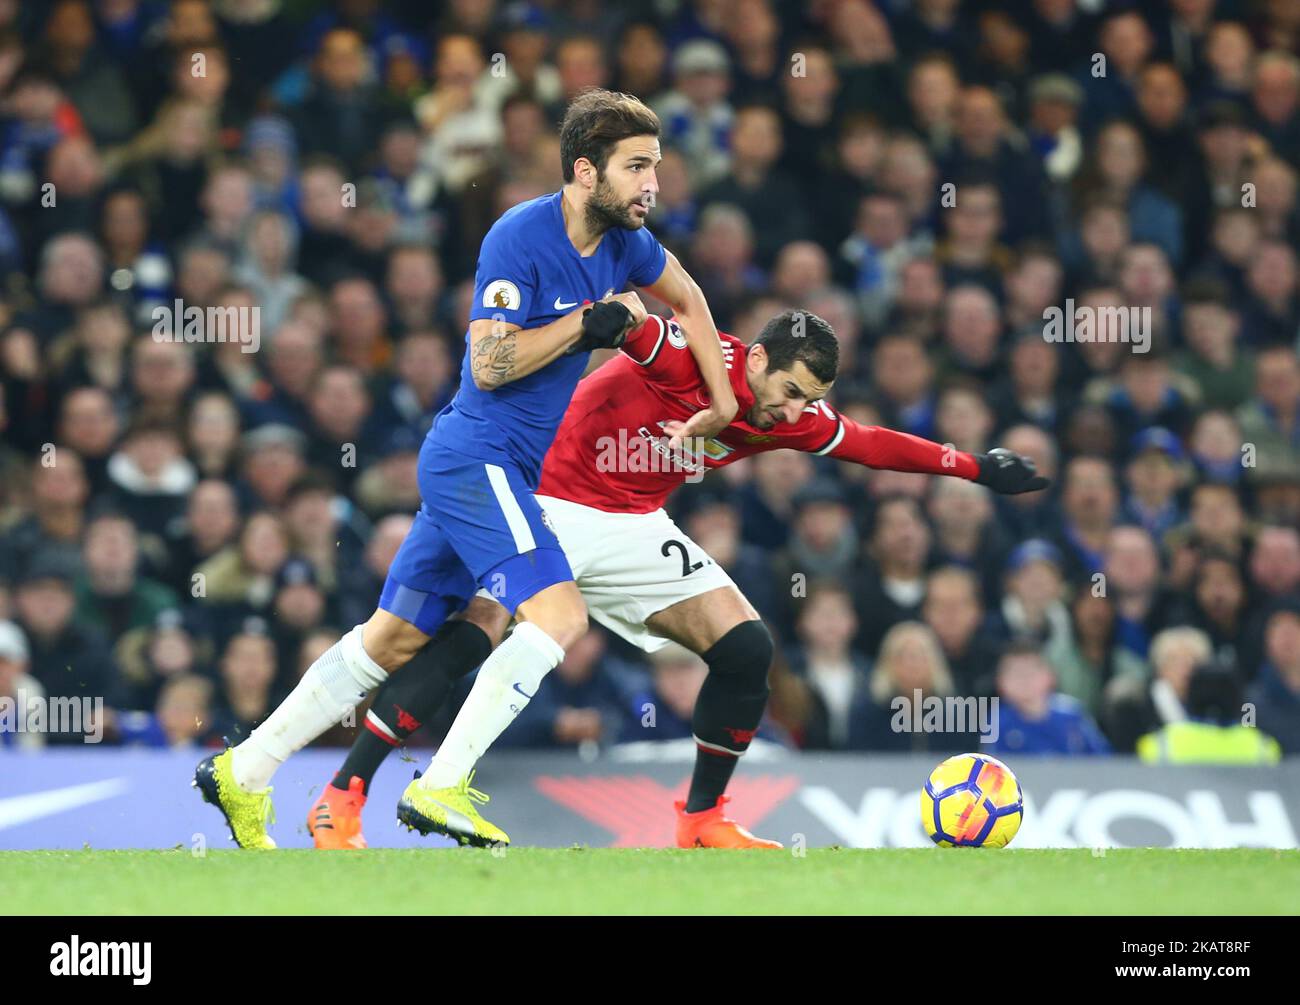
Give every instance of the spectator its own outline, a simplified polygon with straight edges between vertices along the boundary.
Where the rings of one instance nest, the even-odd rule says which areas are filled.
[[[811,577],[843,577],[855,564],[859,545],[857,532],[852,523],[848,497],[838,484],[828,479],[814,479],[800,488],[794,496],[790,538],[784,551],[772,560],[774,578],[781,582],[791,581],[791,577],[800,572]]]
[[[260,323],[265,333],[278,332],[293,303],[307,288],[306,280],[293,271],[293,260],[295,235],[290,217],[279,211],[267,209],[254,214],[248,223],[249,258],[235,270],[235,279],[249,289],[261,311]]]
[[[443,271],[439,259],[426,247],[408,244],[395,247],[389,255],[384,289],[391,306],[394,326],[401,335],[429,329],[439,317],[440,302],[444,289]]]
[[[146,714],[157,707],[168,684],[191,675],[209,676],[211,657],[209,641],[195,636],[176,609],[161,612],[154,624],[127,633],[116,648],[120,669],[115,690],[108,700],[119,711]],[[142,720],[125,720],[119,715],[119,728],[133,736],[137,730],[149,730],[149,722]]]
[[[1237,640],[1243,636],[1247,615],[1246,604],[1247,596],[1238,561],[1222,552],[1206,551],[1199,560],[1193,581],[1192,598],[1189,620],[1207,634],[1213,646],[1215,663],[1235,668],[1238,663]]]
[[[302,276],[316,285],[325,285],[334,277],[359,265],[359,255],[348,237],[348,208],[344,187],[346,180],[344,171],[338,162],[323,155],[314,155],[305,159],[299,178],[299,211],[302,226],[298,246],[298,269]]]
[[[1004,641],[1030,641],[1047,651],[1057,650],[1069,637],[1069,615],[1062,572],[1063,561],[1060,550],[1049,542],[1041,539],[1032,539],[1017,546],[1007,558],[1002,602],[993,620],[997,635]]]
[[[177,428],[164,422],[142,419],[126,432],[119,450],[108,459],[107,474],[111,487],[110,493],[114,506],[127,515],[136,526],[161,528],[183,511],[185,496],[192,491],[197,479],[195,469],[184,456]]]
[[[763,105],[748,105],[736,110],[731,132],[731,167],[725,176],[700,190],[699,202],[702,207],[719,202],[735,204],[747,215],[755,235],[756,260],[761,267],[771,267],[780,249],[807,231],[807,219],[800,187],[778,164],[784,145],[781,120],[775,110]]]
[[[0,723],[0,747],[16,749],[29,752],[43,749],[47,738],[44,732],[28,728],[35,706],[45,701],[45,693],[38,681],[28,673],[29,651],[22,631],[10,621],[0,621],[0,700],[12,710]]]
[[[1177,601],[1160,582],[1160,559],[1156,546],[1149,533],[1139,527],[1121,526],[1112,530],[1108,536],[1104,552],[1103,574],[1107,591],[1115,597],[1117,617],[1117,643],[1139,656],[1145,656],[1155,634],[1177,617],[1176,608]]]
[[[1237,414],[1245,439],[1257,444],[1261,453],[1292,451],[1300,448],[1300,362],[1294,349],[1281,345],[1260,349],[1256,359],[1255,393],[1252,399],[1240,408]]]
[[[130,382],[137,414],[178,426],[183,416],[189,395],[195,385],[196,368],[191,348],[183,342],[138,338],[132,348]]]
[[[637,691],[625,702],[619,742],[628,743],[655,740],[689,739],[692,735],[691,720],[695,703],[708,671],[704,662],[693,653],[674,643],[652,653],[649,686]]]
[[[1005,234],[1010,242],[1015,243],[1045,233],[1046,177],[1039,159],[1027,146],[1021,136],[1008,128],[1006,112],[994,91],[985,86],[970,86],[963,90],[958,101],[954,144],[944,161],[943,174],[951,179],[985,174],[996,186],[1000,197]]]
[[[1210,280],[1189,284],[1183,291],[1183,328],[1187,346],[1176,358],[1175,365],[1179,372],[1193,380],[1201,392],[1202,400],[1207,407],[1232,409],[1243,405],[1250,396],[1254,369],[1254,354],[1240,349],[1237,344],[1241,329],[1241,318],[1227,303],[1228,292],[1223,284]]]
[[[952,565],[967,569],[976,575],[978,588],[984,597],[991,602],[1001,595],[1001,566],[1010,544],[997,520],[989,491],[972,482],[955,478],[932,479],[926,513],[934,529],[934,558],[937,565]]]
[[[296,113],[296,133],[303,141],[306,154],[322,153],[354,167],[376,148],[382,123],[375,112],[376,97],[371,68],[362,38],[356,31],[341,27],[328,32],[323,38],[315,58],[313,88]]]
[[[1148,156],[1139,130],[1127,122],[1112,122],[1100,130],[1095,141],[1095,163],[1084,166],[1080,180],[1081,189],[1093,197],[1101,196],[1122,207],[1127,217],[1131,238],[1136,241],[1150,241],[1158,245],[1175,266],[1181,263],[1184,251],[1183,222],[1176,204],[1144,181],[1148,168]]]
[[[1159,427],[1152,427],[1135,436],[1130,452],[1131,458],[1126,469],[1126,482],[1130,490],[1121,512],[1121,518],[1140,526],[1158,540],[1171,528],[1182,522],[1183,514],[1177,500],[1185,476],[1183,470],[1185,455],[1179,439],[1167,430]]]
[[[416,102],[414,112],[426,137],[420,160],[433,172],[438,184],[453,193],[463,191],[470,179],[486,166],[486,151],[499,143],[501,126],[495,105],[483,81],[484,59],[478,40],[468,34],[448,34],[440,38],[435,55],[433,88]],[[561,59],[560,74],[565,69]]]
[[[1042,652],[1053,669],[1059,691],[1076,699],[1091,716],[1101,717],[1104,691],[1114,680],[1136,681],[1139,687],[1149,674],[1146,662],[1129,651],[1115,644],[1116,617],[1113,603],[1105,596],[1089,589],[1077,591],[1070,602],[1071,630],[1068,638],[1053,638]]]
[[[801,644],[789,654],[790,669],[802,678],[810,698],[810,708],[798,731],[801,746],[806,749],[861,749],[868,742],[865,733],[871,697],[869,683],[869,662],[851,646],[857,623],[850,594],[831,580],[812,584],[801,607],[795,634]]]
[[[1136,110],[1136,93],[1139,74],[1153,50],[1154,38],[1143,16],[1134,8],[1121,8],[1107,14],[1097,34],[1101,53],[1105,58],[1106,73],[1099,75],[1081,71],[1079,76],[1085,91],[1085,131],[1091,133],[1099,123],[1111,118],[1131,117]],[[1090,66],[1098,65],[1094,59]]]
[[[706,294],[719,325],[731,326],[743,304],[765,286],[766,276],[754,262],[754,231],[749,219],[741,209],[726,203],[714,203],[700,213],[691,253],[700,266],[698,281]]]
[[[934,431],[934,397],[933,392],[934,366],[921,341],[905,335],[886,335],[878,341],[873,355],[872,366],[876,387],[882,399],[885,424],[922,437],[932,438]]]
[[[151,624],[163,610],[175,608],[178,604],[177,596],[161,583],[140,575],[140,545],[138,529],[127,515],[109,511],[94,518],[86,525],[82,557],[84,573],[76,584],[76,618],[79,623],[97,628],[113,639],[129,630]]]
[[[932,538],[919,506],[914,500],[902,497],[889,497],[878,503],[866,551],[871,560],[870,566],[858,575],[855,599],[859,622],[856,644],[865,652],[875,652],[886,631],[899,622],[919,617],[925,586],[924,575]]]
[[[220,681],[213,714],[213,732],[234,743],[237,737],[244,738],[274,707],[272,686],[276,678],[277,668],[274,645],[261,624],[254,620],[232,636],[226,646],[219,663]]]
[[[836,136],[835,121],[837,92],[840,87],[834,56],[829,49],[821,45],[804,45],[799,50],[802,72],[782,74],[780,78],[782,97],[781,111],[784,129],[784,142],[781,165],[792,178],[818,176],[828,171],[835,158]],[[792,56],[785,61],[792,67],[796,58]]]
[[[238,542],[228,545],[196,568],[194,575],[198,591],[195,595],[209,603],[233,608],[233,616],[239,617],[265,611],[272,599],[275,577],[289,556],[288,538],[282,520],[272,512],[262,511],[250,515],[244,524]]]
[[[1062,519],[1056,497],[1060,474],[1056,441],[1035,425],[1021,424],[1006,430],[999,439],[1005,448],[1029,457],[1034,460],[1037,471],[1053,483],[1048,491],[993,497],[993,503],[999,524],[1008,529],[1013,537],[1049,536],[1056,533]]]
[[[1255,64],[1251,92],[1251,98],[1257,126],[1264,138],[1276,152],[1294,162],[1300,155],[1300,63],[1292,53],[1270,51],[1261,54]]]
[[[204,744],[211,734],[213,685],[209,679],[190,674],[172,678],[163,685],[154,715],[142,719],[130,714],[122,717],[123,742],[182,749]]]
[[[245,434],[241,439],[242,463],[240,471],[244,494],[254,503],[267,506],[279,506],[283,504],[291,487],[307,471],[305,437],[298,429],[285,424],[271,423]],[[335,454],[337,464],[342,459],[341,451]]]
[[[238,409],[228,394],[214,390],[197,396],[190,407],[186,431],[188,452],[194,459],[195,474],[200,477],[230,478],[235,475],[237,454],[240,443],[241,422]]]
[[[880,751],[916,751],[938,752],[972,749],[977,743],[978,722],[943,720],[940,731],[927,731],[923,715],[919,716],[923,727],[919,732],[913,728],[918,717],[917,702],[954,695],[954,685],[940,647],[933,633],[923,624],[910,621],[897,624],[887,632],[880,645],[879,656],[871,672],[869,689],[872,701],[864,731],[866,749]]]
[[[1212,667],[1198,667],[1188,684],[1187,721],[1169,723],[1139,739],[1137,748],[1140,759],[1148,763],[1199,764],[1276,764],[1281,758],[1281,749],[1277,740],[1255,725],[1241,722],[1243,705],[1240,686],[1231,670]]]
[[[1255,706],[1257,728],[1266,734],[1276,738],[1284,754],[1290,756],[1300,752],[1300,610],[1293,598],[1276,606],[1268,616],[1265,627],[1264,653],[1266,661],[1246,698]]]
[[[397,346],[394,374],[389,380],[385,394],[377,400],[372,422],[376,428],[390,434],[397,430],[406,430],[421,438],[427,433],[435,417],[452,397],[458,376],[445,339],[430,330],[414,330],[407,334]]]
[[[77,568],[56,553],[38,555],[27,568],[14,596],[16,620],[28,639],[30,673],[36,678],[48,698],[106,699],[113,687],[116,669],[111,657],[109,639],[97,628],[74,621],[75,599],[73,589]],[[82,736],[64,734],[59,740],[78,742]]]
[[[53,463],[36,460],[30,467],[31,500],[26,513],[10,526],[0,538],[1,567],[19,574],[37,554],[58,553],[79,561],[81,540],[85,524],[85,508],[89,498],[89,487],[80,458],[70,448],[56,449],[47,455]]]
[[[681,151],[689,166],[691,184],[698,190],[725,175],[729,166],[728,142],[734,113],[726,99],[730,88],[730,62],[725,49],[717,43],[706,39],[695,39],[678,48],[673,60],[674,86],[652,106],[663,126],[662,142]]]
[[[1119,499],[1113,471],[1106,461],[1098,457],[1077,457],[1066,466],[1061,494],[1062,506],[1061,538],[1058,545],[1064,559],[1067,578],[1073,581],[1082,581],[1103,571],[1103,555],[1107,537],[1118,513]]]
[[[993,752],[1000,754],[1040,754],[1070,756],[1108,754],[1111,747],[1077,699],[1056,691],[1053,671],[1037,646],[1028,640],[1008,645],[998,662],[996,674],[998,699],[998,736],[992,745]]]
[[[82,0],[59,0],[53,7],[45,24],[44,39],[48,64],[83,118],[88,130],[97,142],[114,142],[128,137],[137,126],[137,110],[125,76],[117,64],[97,48],[95,25],[90,5]]]
[[[346,570],[359,558],[363,543],[357,530],[359,520],[351,510],[337,504],[338,498],[328,478],[318,474],[309,474],[298,481],[290,488],[283,513],[290,538],[293,552],[309,560],[327,591],[333,591]]]
[[[923,610],[924,620],[937,637],[953,677],[957,693],[964,695],[980,695],[987,687],[987,668],[996,661],[997,652],[995,644],[985,629],[985,615],[980,596],[980,583],[972,571],[958,566],[945,566],[928,575]]]
[[[1083,155],[1082,140],[1078,127],[1079,109],[1083,101],[1083,90],[1075,81],[1064,75],[1054,73],[1042,75],[1031,81],[1028,90],[1028,138],[1031,147],[1041,158],[1049,182],[1058,184],[1070,181],[1079,169]]]
[[[1150,661],[1154,674],[1146,680],[1129,677],[1115,679],[1107,686],[1103,700],[1103,722],[1107,734],[1118,752],[1133,752],[1140,737],[1169,723],[1185,721],[1187,717],[1186,705],[1191,677],[1196,667],[1208,663],[1212,658],[1212,645],[1208,637],[1198,629],[1190,627],[1176,627],[1164,630],[1154,638],[1150,648]]]
[[[910,260],[917,250],[913,241],[909,240],[906,210],[901,198],[894,193],[878,191],[864,195],[857,205],[856,223],[852,232],[840,246],[838,267],[847,285],[857,293],[864,314],[870,323],[877,325],[882,323],[891,304],[896,298],[900,272],[904,263]]]
[[[995,183],[977,176],[961,184],[961,194],[952,210],[944,216],[946,231],[944,239],[937,248],[937,258],[942,267],[946,284],[950,287],[966,284],[981,286],[991,292],[1000,290],[1004,275],[1012,263],[1011,251],[998,240],[1004,226],[1003,196]]]
[[[240,403],[250,427],[273,424],[292,427],[305,425],[309,412],[308,399],[316,377],[324,364],[324,336],[305,321],[289,319],[279,326],[267,351],[267,382],[258,386],[253,397]]]

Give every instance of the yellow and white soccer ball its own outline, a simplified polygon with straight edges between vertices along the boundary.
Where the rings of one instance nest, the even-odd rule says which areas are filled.
[[[1017,834],[1023,818],[1023,797],[1018,781],[1009,767],[997,759],[985,754],[967,753],[953,756],[939,764],[929,776],[920,794],[922,822],[926,832],[935,843],[943,847],[1005,847]]]

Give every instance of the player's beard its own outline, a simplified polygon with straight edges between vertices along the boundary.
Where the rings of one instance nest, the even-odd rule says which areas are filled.
[[[588,229],[595,235],[615,227],[630,230],[637,230],[643,225],[643,221],[632,214],[631,207],[632,203],[640,202],[640,198],[628,203],[620,199],[603,175],[599,175],[586,204],[585,216]]]
[[[768,409],[756,403],[751,410],[747,420],[751,426],[764,430],[773,428],[779,420],[770,413]]]

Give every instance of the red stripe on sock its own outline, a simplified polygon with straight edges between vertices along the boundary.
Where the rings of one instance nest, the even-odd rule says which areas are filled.
[[[376,736],[392,747],[396,748],[401,745],[400,741],[390,736],[375,726],[368,717],[363,720],[364,726]]]

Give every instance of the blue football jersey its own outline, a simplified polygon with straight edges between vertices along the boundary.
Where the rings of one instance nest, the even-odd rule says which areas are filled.
[[[528,330],[542,326],[570,313],[585,300],[595,301],[623,291],[629,283],[642,287],[654,284],[663,272],[667,255],[657,239],[644,227],[634,232],[615,227],[607,231],[592,255],[581,257],[565,233],[560,191],[514,206],[495,223],[483,240],[477,265],[471,319],[500,319]],[[542,462],[589,358],[587,352],[561,357],[536,372],[489,392],[477,388],[471,375],[468,331],[460,387],[451,403],[438,415],[428,436],[435,443],[485,461],[514,463],[532,490],[536,488]]]

